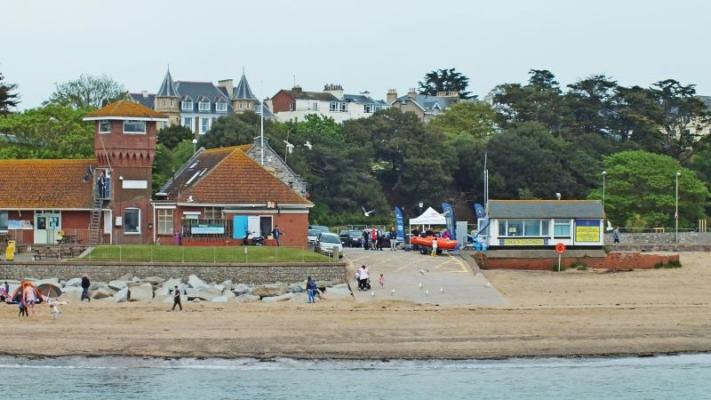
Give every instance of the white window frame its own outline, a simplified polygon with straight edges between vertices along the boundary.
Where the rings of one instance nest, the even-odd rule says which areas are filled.
[[[519,219],[514,218],[510,219],[501,219],[498,221],[500,229],[502,223],[504,224],[504,228],[503,232],[499,232],[498,237],[523,238],[543,238],[550,237],[550,222],[548,227],[549,229],[548,234],[543,234],[543,221],[549,221],[548,219],[528,218],[530,219]],[[526,229],[526,221],[530,221],[533,220],[537,220],[539,228],[539,235],[531,235],[527,234]],[[513,236],[509,235],[509,221],[520,222],[522,230],[521,235]]]
[[[170,208],[159,208],[156,215],[157,221],[157,235],[173,235],[174,231],[174,209]],[[167,227],[169,229],[163,229]]]
[[[205,134],[210,128],[210,119],[208,118],[200,118],[199,125],[199,133],[201,134]]]
[[[193,111],[193,101],[191,100],[185,100],[181,101],[181,111]]]
[[[210,106],[210,102],[206,102],[202,101],[198,103],[198,110],[201,112],[209,112],[211,108]]]
[[[553,223],[553,229],[552,234],[554,238],[565,239],[571,239],[573,236],[572,222],[571,220],[563,219],[555,219]],[[556,235],[556,226],[565,226],[567,225],[568,227],[568,235],[566,236]]]
[[[122,226],[124,235],[140,235],[141,233],[141,210],[140,208],[132,207],[128,207],[123,210],[122,221]],[[137,211],[138,215],[137,227],[137,231],[132,231],[130,232],[126,231],[126,215],[127,211],[135,211],[133,210]]]
[[[227,104],[226,102],[220,102],[216,103],[216,112],[222,113],[226,113],[228,109]]]
[[[193,122],[193,117],[183,117],[182,122],[182,126],[187,128],[193,131],[194,127]],[[186,122],[190,121],[189,122],[189,123]]]
[[[134,120],[125,120],[123,123],[123,132],[124,134],[137,135],[142,135],[146,134],[147,126],[146,121]],[[137,124],[135,123],[140,123],[143,127],[143,131],[127,131],[126,128],[127,124]]]
[[[99,123],[99,134],[110,134],[112,130],[112,121],[110,120],[100,120]],[[108,123],[108,130],[106,130],[102,129],[102,125],[106,123]]]
[[[334,112],[338,112],[339,108],[338,102],[330,102],[329,107],[329,111]]]
[[[342,101],[339,105],[339,108],[340,112],[347,112],[347,103],[343,102]]]

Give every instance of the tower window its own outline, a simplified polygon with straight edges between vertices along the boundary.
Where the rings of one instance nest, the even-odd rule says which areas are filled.
[[[111,121],[109,120],[101,120],[99,123],[99,133],[102,134],[106,134],[111,133]]]
[[[137,120],[125,120],[123,130],[124,134],[146,134],[146,122]]]

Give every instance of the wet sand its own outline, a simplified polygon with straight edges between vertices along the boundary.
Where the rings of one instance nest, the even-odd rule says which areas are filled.
[[[508,271],[485,271],[486,278],[511,302],[507,307],[471,307],[420,305],[388,301],[363,303],[344,301],[325,301],[314,305],[290,303],[262,304],[186,304],[184,312],[169,312],[166,304],[115,304],[111,302],[73,303],[63,307],[61,319],[51,320],[46,305],[32,320],[18,320],[16,306],[0,306],[0,322],[3,327],[0,354],[40,356],[82,355],[89,356],[112,355],[170,357],[218,357],[371,358],[376,359],[399,358],[489,358],[551,356],[632,355],[711,351],[711,261],[708,253],[682,254],[682,269],[637,271],[605,274],[593,271],[547,272]]]

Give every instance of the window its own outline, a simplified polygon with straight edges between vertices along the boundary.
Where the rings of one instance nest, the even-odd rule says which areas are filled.
[[[160,122],[159,123],[159,129],[164,129],[168,127],[168,122],[162,121]]]
[[[548,236],[550,235],[549,230],[549,225],[550,221],[548,220],[541,220],[541,236]]]
[[[270,235],[273,230],[273,221],[272,216],[260,216],[260,231],[263,237],[264,236]]]
[[[347,110],[347,103],[343,102],[341,103],[340,104],[340,111],[342,112],[346,112]]]
[[[146,134],[146,122],[144,121],[132,120],[124,121],[123,133],[127,134]]]
[[[111,121],[109,120],[101,120],[99,123],[99,133],[102,134],[106,134],[111,133]]]
[[[192,132],[193,130],[193,128],[192,117],[184,117],[182,126],[191,130]]]
[[[295,111],[296,106],[295,102],[293,102],[289,104],[289,110],[291,111]],[[261,110],[260,111],[261,113]]]
[[[226,112],[227,112],[227,103],[223,102],[218,102],[216,105],[216,111],[221,113]]]
[[[124,234],[140,234],[141,231],[140,226],[140,209],[134,208],[128,208],[124,210],[123,221]]]
[[[9,221],[8,218],[8,212],[6,211],[0,211],[0,232],[4,232],[8,230]]]
[[[516,237],[518,236],[533,237],[549,236],[549,221],[547,220],[531,219],[533,220],[499,220],[499,236],[506,237]]]
[[[204,208],[203,216],[204,214],[204,219],[209,220],[221,220],[223,219],[222,212],[222,208],[216,207],[205,207],[207,208]]]
[[[364,113],[370,113],[374,112],[374,105],[370,104],[365,104],[364,107]]]
[[[312,105],[312,110],[317,111],[318,111],[319,107],[318,106],[318,102],[313,102]]]
[[[540,236],[541,231],[540,226],[540,220],[525,220],[524,223],[524,235],[527,236]]]
[[[338,111],[338,103],[336,102],[330,102],[329,109],[329,111],[334,112]]]
[[[570,220],[554,220],[554,237],[567,238],[571,238],[571,229]]]
[[[190,100],[185,100],[181,102],[181,110],[184,111],[192,111],[193,109],[193,102]]]
[[[204,134],[209,130],[210,126],[210,119],[208,118],[201,118],[200,121],[200,134]]]
[[[204,102],[200,101],[198,107],[200,112],[209,112],[211,108],[209,102]]]
[[[524,236],[524,225],[523,221],[519,220],[508,220],[507,223],[507,231],[506,229],[507,236]]]
[[[244,105],[243,103],[239,103],[239,109],[242,110],[244,109]]]
[[[157,233],[160,235],[173,235],[173,209],[157,209],[157,221],[158,229]]]

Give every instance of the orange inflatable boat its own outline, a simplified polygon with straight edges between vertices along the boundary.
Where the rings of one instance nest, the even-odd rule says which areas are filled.
[[[453,250],[457,248],[457,241],[443,238],[437,238],[434,236],[428,236],[424,237],[416,236],[411,238],[411,244],[426,247],[431,248],[433,240],[437,240],[437,245],[438,249],[445,250]]]

